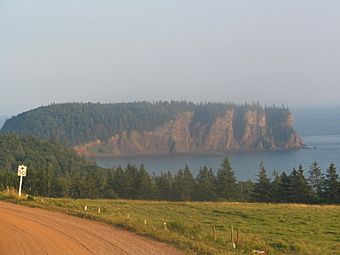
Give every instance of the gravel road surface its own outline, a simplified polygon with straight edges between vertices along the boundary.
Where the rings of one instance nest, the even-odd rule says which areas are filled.
[[[119,255],[127,254],[154,255],[170,254],[179,255],[182,254],[175,249],[165,244],[139,236],[129,232],[109,225],[75,217],[56,212],[36,208],[32,208],[8,203],[4,202],[0,202],[0,255],[38,255],[42,254],[57,255],[61,255],[73,254],[77,255],[98,254],[114,254]]]

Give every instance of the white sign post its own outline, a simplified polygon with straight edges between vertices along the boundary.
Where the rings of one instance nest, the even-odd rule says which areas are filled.
[[[18,195],[20,199],[21,194],[22,184],[22,178],[26,176],[27,170],[27,166],[21,165],[19,165],[18,170],[18,176],[20,176],[19,191]]]

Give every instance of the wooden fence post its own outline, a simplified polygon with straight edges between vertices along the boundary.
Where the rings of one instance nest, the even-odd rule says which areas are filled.
[[[237,231],[236,234],[237,232],[236,241],[236,245],[238,248],[239,242],[239,230],[237,227]]]
[[[234,242],[233,230],[233,226],[231,224],[230,229],[231,227],[231,239],[232,245],[235,250],[236,246]]]
[[[231,224],[230,229],[231,233],[230,231],[231,234],[231,243],[234,243],[233,238],[233,227]]]

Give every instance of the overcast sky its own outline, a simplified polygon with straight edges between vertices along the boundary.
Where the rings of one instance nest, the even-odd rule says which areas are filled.
[[[284,0],[232,0],[205,0],[116,0],[0,0],[0,115],[13,114],[53,102],[87,101],[98,102],[119,102],[123,101],[185,99],[195,101],[219,101],[277,103],[290,105],[305,104],[340,104],[340,0]]]

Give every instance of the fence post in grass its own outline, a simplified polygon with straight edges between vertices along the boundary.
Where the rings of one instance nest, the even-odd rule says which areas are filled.
[[[231,241],[233,248],[236,248],[236,246],[234,242],[233,231],[233,226],[232,225],[230,226],[231,232]]]
[[[99,206],[98,210],[98,214],[102,213],[101,212],[101,208]]]
[[[214,225],[212,228],[213,241],[214,240],[215,242],[216,238],[216,230]]]
[[[233,242],[233,227],[234,226],[230,225],[230,229],[231,233],[230,231],[231,236],[230,236],[232,244]]]
[[[236,234],[236,245],[238,248],[239,242],[239,230],[237,227]]]

